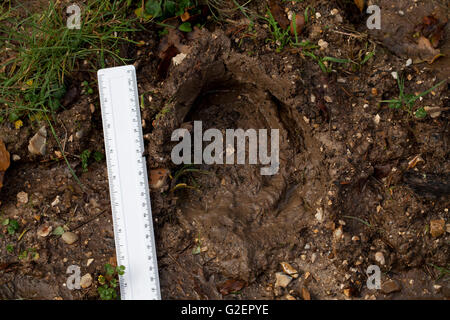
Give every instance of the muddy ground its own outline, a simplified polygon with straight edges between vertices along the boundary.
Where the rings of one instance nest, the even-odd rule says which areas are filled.
[[[367,17],[345,1],[282,2],[287,11],[303,13],[308,5],[316,9],[299,37],[317,44],[320,39],[328,43],[320,55],[361,61],[366,53],[375,50],[375,55],[364,64],[332,65],[332,72],[324,73],[316,62],[302,54],[302,49],[288,47],[278,52],[275,43],[265,41],[270,36],[263,20],[257,20],[252,30],[248,29],[249,21],[238,11],[229,15],[224,23],[210,21],[204,28],[185,35],[173,34],[161,40],[152,28],[135,36],[146,45],[125,50],[136,66],[140,93],[145,95],[142,116],[150,176],[157,174],[155,169],[168,169],[173,177],[183,168],[172,163],[170,135],[177,127],[192,128],[192,121],[203,120],[203,129],[280,129],[280,171],[274,176],[260,176],[260,165],[197,165],[198,171],[183,175],[177,182],[167,176],[164,183],[153,188],[151,194],[162,295],[166,299],[443,299],[450,297],[449,277],[440,275],[438,267],[449,268],[449,109],[448,82],[416,102],[416,107],[435,107],[433,114],[419,120],[401,110],[393,110],[379,100],[398,97],[397,83],[391,73],[395,71],[405,78],[405,91],[419,94],[449,76],[449,55],[433,60],[435,51],[418,47],[410,35],[426,16],[434,15],[444,22],[448,17],[448,1],[372,1],[382,7],[382,30],[366,30]],[[21,240],[2,227],[0,241],[0,299],[97,299],[97,277],[104,273],[103,265],[115,261],[114,239],[105,161],[90,161],[86,173],[81,167],[80,154],[87,149],[104,153],[98,95],[80,95],[55,116],[54,128],[69,159],[84,187],[80,187],[59,155],[60,149],[47,127],[46,156],[31,156],[28,151],[29,139],[46,123],[28,122],[18,130],[8,123],[0,124],[0,136],[14,160],[6,173],[1,194],[1,217],[19,220]],[[68,290],[66,269],[71,265],[81,266],[82,275],[89,272],[94,278],[93,286],[81,290]],[[166,74],[161,72],[160,51],[174,43],[186,52],[186,58],[178,65],[171,63]],[[74,244],[68,246],[58,235],[38,236],[37,231],[41,225],[62,226],[80,236]],[[376,264],[382,269],[382,290],[369,290],[366,285],[368,266]],[[276,273],[283,271],[281,262],[287,262],[298,271],[286,288],[275,286]],[[266,13],[266,1],[252,2],[249,9],[262,15]],[[448,24],[438,48],[443,53],[449,53]],[[74,75],[71,86],[76,87],[91,75]],[[434,222],[444,219],[444,225],[436,231]],[[173,188],[181,182],[196,188]],[[29,195],[26,203],[20,195],[22,191]]]

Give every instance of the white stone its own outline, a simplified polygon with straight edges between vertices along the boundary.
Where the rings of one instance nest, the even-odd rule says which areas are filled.
[[[327,42],[322,39],[321,38],[318,42],[319,47],[322,49],[326,49],[328,46],[329,45],[328,42]]]
[[[74,243],[78,240],[78,235],[72,232],[65,232],[61,237],[64,242],[70,245]]]
[[[333,16],[339,13],[339,10],[335,8],[331,10],[331,15],[333,15]]]
[[[382,265],[385,265],[385,258],[382,252],[376,252],[375,255],[375,261],[376,261]]]
[[[176,66],[182,63],[182,62],[187,56],[187,55],[183,53],[179,53],[179,54],[175,56],[172,60],[174,65]]]
[[[28,150],[31,154],[36,155],[45,155],[46,151],[46,144],[47,132],[45,126],[42,126],[36,134],[30,139],[28,147]]]
[[[60,203],[60,199],[59,195],[58,195],[51,204],[52,207],[54,207]]]
[[[323,209],[321,208],[317,208],[316,211],[315,218],[316,218],[318,222],[322,223],[324,220],[323,213]]]
[[[17,194],[17,199],[19,203],[24,204],[28,203],[28,195],[27,193],[22,191]]]
[[[91,286],[93,282],[93,280],[92,276],[88,273],[81,277],[80,281],[80,285],[83,289],[87,288]]]
[[[374,118],[374,122],[377,126],[380,122],[380,120],[381,118],[379,114],[377,114]]]

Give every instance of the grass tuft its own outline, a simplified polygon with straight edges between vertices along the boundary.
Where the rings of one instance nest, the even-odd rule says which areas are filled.
[[[125,64],[127,61],[119,56],[119,45],[124,42],[134,42],[122,34],[134,31],[134,19],[127,17],[128,1],[109,1],[91,0],[81,9],[81,29],[70,29],[66,27],[65,7],[56,4],[52,1],[44,11],[39,13],[33,12],[22,5],[13,8],[9,7],[0,16],[0,57],[7,54],[8,58],[0,63],[0,116],[4,118],[8,117],[10,121],[15,121],[26,115],[41,113],[46,113],[56,111],[61,107],[60,100],[65,94],[68,75],[79,70],[95,72],[97,69],[116,64]]]

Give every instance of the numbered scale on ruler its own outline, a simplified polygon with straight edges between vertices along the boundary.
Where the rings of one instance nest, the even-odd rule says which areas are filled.
[[[160,291],[158,270],[147,174],[146,162],[143,156],[144,149],[135,66],[117,67],[98,70],[98,78],[103,124],[111,203],[113,218],[116,249],[118,264],[125,266],[125,273],[120,278],[121,299],[126,300],[137,300],[160,299]]]

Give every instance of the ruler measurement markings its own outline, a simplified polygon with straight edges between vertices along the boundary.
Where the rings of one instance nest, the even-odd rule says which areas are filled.
[[[122,299],[147,298],[160,299],[159,280],[152,220],[145,158],[142,156],[144,148],[142,134],[136,77],[134,69],[129,66],[103,70],[99,71],[100,100],[102,104],[102,111],[110,188],[111,205],[112,209],[118,262],[126,267],[124,276],[120,277],[120,285]],[[119,175],[122,169],[129,173],[133,170],[134,175]],[[105,82],[105,77],[109,73],[108,82]],[[136,234],[142,235],[140,239],[136,239]],[[120,137],[118,130],[120,124]],[[120,149],[120,153],[115,148]]]

